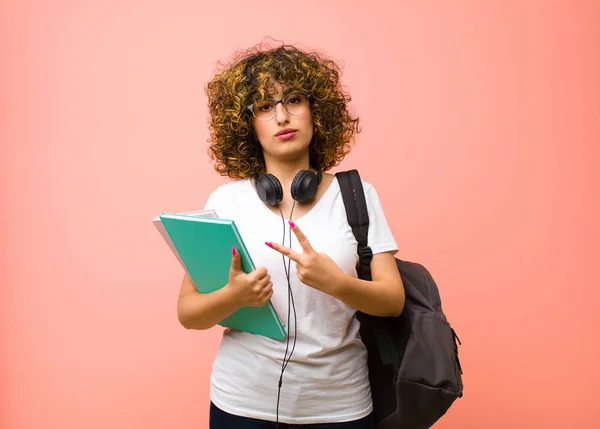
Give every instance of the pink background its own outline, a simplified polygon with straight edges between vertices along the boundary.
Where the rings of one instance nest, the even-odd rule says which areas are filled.
[[[186,332],[176,321],[176,299],[182,271],[150,222],[159,212],[200,209],[210,191],[225,180],[214,173],[207,157],[207,111],[203,88],[218,61],[269,36],[319,50],[344,61],[344,77],[363,127],[356,147],[341,167],[356,168],[377,187],[404,258],[424,262],[439,283],[447,314],[460,336],[466,394],[435,427],[440,429],[497,428],[589,428],[597,426],[599,345],[600,174],[596,169],[600,153],[600,2],[596,1],[403,1],[397,2],[321,1],[283,2],[35,1],[3,2],[0,8],[1,71],[0,114],[1,170],[0,425],[3,429],[122,429],[207,428],[209,371],[222,331]]]

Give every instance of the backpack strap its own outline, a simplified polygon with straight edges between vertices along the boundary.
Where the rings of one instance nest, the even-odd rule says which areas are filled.
[[[372,251],[368,244],[369,217],[364,190],[360,176],[357,170],[336,173],[345,207],[348,221],[358,244],[357,251],[359,258],[358,277],[364,280],[372,280],[370,264],[373,257]],[[380,358],[383,364],[388,365],[399,366],[400,360],[384,319],[364,314],[368,319],[372,334],[375,341]]]
[[[368,245],[368,240],[369,218],[362,182],[358,171],[354,169],[348,171],[336,173],[344,203],[346,210],[347,218],[358,244],[357,251],[359,258],[359,278],[366,280],[372,280],[370,264],[373,256],[372,250]]]

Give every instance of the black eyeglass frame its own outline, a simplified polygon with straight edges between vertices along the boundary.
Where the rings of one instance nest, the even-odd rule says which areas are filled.
[[[272,119],[276,116],[276,111],[277,105],[284,102],[287,98],[291,96],[300,94],[306,96],[310,108],[310,103],[312,100],[312,95],[307,93],[295,91],[295,92],[290,93],[285,96],[281,99],[277,100],[270,98],[266,98],[265,100],[261,100],[260,102],[269,101],[273,102],[275,106],[274,107],[274,112],[273,116],[266,120],[262,120],[257,118],[254,112],[254,107],[257,102],[251,104],[246,107],[256,119],[264,122],[268,121]],[[289,112],[285,107],[284,103],[284,109],[290,114],[294,116],[299,116]]]

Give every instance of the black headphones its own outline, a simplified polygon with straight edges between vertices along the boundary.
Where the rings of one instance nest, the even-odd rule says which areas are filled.
[[[319,166],[316,174],[308,170],[302,170],[297,173],[292,182],[291,187],[291,195],[294,200],[303,203],[312,200],[315,196],[322,179],[322,172]],[[272,206],[276,206],[283,198],[283,190],[280,182],[273,174],[261,174],[254,176],[255,180],[256,191],[260,199],[264,202]]]
[[[303,203],[312,200],[316,195],[317,191],[322,179],[322,170],[319,163],[315,163],[318,167],[315,168],[316,174],[309,170],[302,170],[297,173],[294,178],[291,185],[291,196],[296,202]],[[255,172],[254,176],[256,191],[261,201],[272,206],[277,206],[279,202],[283,199],[283,189],[280,181],[272,174],[256,174]],[[279,399],[283,378],[283,373],[290,360],[295,347],[297,335],[297,327],[296,312],[292,290],[290,283],[290,260],[288,257],[287,270],[285,266],[285,256],[282,255],[288,284],[288,326],[290,326],[290,303],[293,310],[294,316],[294,341],[289,357],[287,356],[290,338],[287,334],[287,343],[278,387],[277,414],[276,427],[278,427],[279,419]],[[283,245],[285,242],[285,226],[284,232]],[[291,230],[289,247],[291,247]]]

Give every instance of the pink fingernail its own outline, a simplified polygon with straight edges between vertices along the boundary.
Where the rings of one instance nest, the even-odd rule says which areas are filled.
[[[236,255],[236,251],[235,247],[232,247],[232,255],[235,256]]]
[[[292,222],[291,220],[289,221],[288,222],[291,228],[294,228],[295,226],[294,222]]]
[[[272,248],[273,248],[273,243],[271,242],[265,242],[266,245]]]

